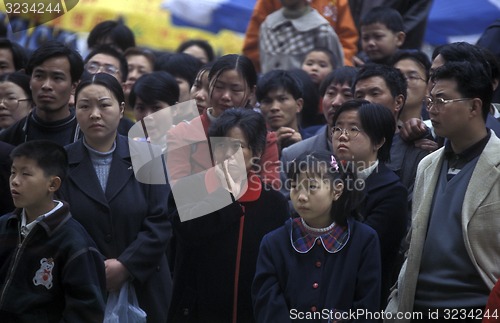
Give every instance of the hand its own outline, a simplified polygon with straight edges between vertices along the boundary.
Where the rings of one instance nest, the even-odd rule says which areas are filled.
[[[277,142],[280,149],[284,148],[302,140],[301,134],[297,131],[291,128],[285,127],[280,127],[276,132],[277,138]]]
[[[428,139],[420,139],[415,141],[414,140],[415,147],[431,152],[432,152],[438,149],[439,148],[438,143],[435,142],[435,141]]]
[[[403,140],[408,142],[420,139],[426,135],[427,133],[427,128],[423,121],[420,119],[416,118],[412,118],[408,120],[407,120],[400,129],[400,135]]]
[[[359,58],[360,57],[354,56],[353,56],[353,63],[355,67],[359,67],[364,65],[366,63]]]
[[[228,170],[228,168],[229,160],[225,160],[221,163],[215,165],[215,171],[221,183],[222,187],[223,187],[231,193],[232,193],[235,199],[237,199],[239,194],[241,190],[241,183],[240,181],[236,182],[233,178]]]
[[[130,276],[128,270],[124,267],[122,263],[116,259],[106,259],[105,262],[106,286],[108,291],[119,291],[125,281],[127,281]]]

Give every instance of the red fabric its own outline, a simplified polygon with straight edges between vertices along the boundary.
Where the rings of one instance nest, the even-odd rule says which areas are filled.
[[[357,54],[358,31],[354,23],[348,2],[348,0],[311,0],[311,7],[315,9],[330,22],[338,36],[343,48],[344,56],[344,64],[348,66],[353,66],[352,57]],[[243,54],[252,60],[258,72],[260,70],[259,47],[259,30],[260,26],[267,16],[273,12],[281,8],[281,4],[280,0],[257,0],[246,33],[243,46]],[[329,16],[325,13],[329,11],[328,7],[336,9],[336,14]]]
[[[170,130],[167,136],[167,145],[168,149],[167,160],[167,167],[170,177],[169,179],[172,184],[180,178],[184,177],[207,170],[213,167],[209,147],[207,141],[208,129],[211,123],[206,111],[201,116],[194,119],[189,123],[181,123]],[[277,142],[277,135],[273,132],[268,132],[266,140],[266,146],[260,160],[260,169],[256,172],[261,178],[263,182],[270,185],[276,189],[280,189],[280,166]],[[187,143],[196,143],[195,148]],[[204,133],[199,131],[203,127]]]
[[[483,318],[482,322],[487,323],[500,322],[500,280],[498,280],[491,292],[489,296],[487,304],[484,312],[483,313]]]

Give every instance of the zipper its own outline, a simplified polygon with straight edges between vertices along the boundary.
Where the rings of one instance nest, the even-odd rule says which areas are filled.
[[[3,289],[0,296],[0,307],[1,309],[4,302],[6,293],[13,279],[13,275],[17,266],[18,265],[21,254],[28,240],[37,226],[37,224],[23,241],[21,237],[20,227],[18,230],[18,240],[19,242],[17,246],[17,250],[15,252],[15,256],[8,271],[8,279],[7,279]]]

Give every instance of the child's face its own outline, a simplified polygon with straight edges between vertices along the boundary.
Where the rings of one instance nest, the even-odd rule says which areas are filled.
[[[361,26],[361,30],[362,48],[371,60],[375,62],[384,60],[390,57],[396,53],[398,49],[403,44],[405,35],[402,31],[396,33],[387,28],[383,23],[375,23],[369,25]]]
[[[315,84],[319,85],[323,80],[333,69],[333,67],[327,54],[323,52],[319,51],[313,51],[306,56],[304,61],[302,65],[302,70],[308,73],[311,78]]]
[[[14,204],[17,208],[25,208],[28,214],[40,215],[46,212],[47,206],[52,204],[52,195],[59,187],[59,182],[56,181],[57,176],[46,176],[43,170],[40,168],[35,160],[24,157],[15,157],[11,167],[11,173],[9,181],[11,194]]]
[[[324,177],[322,178],[318,175],[313,175],[305,173],[300,173],[298,177],[291,184],[290,197],[294,208],[300,216],[310,227],[321,228],[329,226],[333,221],[330,214],[332,203],[340,197],[343,188],[342,184],[338,184],[334,187],[328,178]]]
[[[246,106],[250,98],[253,93],[253,89],[250,89],[243,77],[239,74],[237,70],[226,70],[220,74],[217,78],[212,80],[211,84],[209,84],[210,94],[210,102],[213,109],[213,116],[218,117],[221,113],[227,109],[235,107],[242,107]]]
[[[282,88],[269,91],[267,94],[260,102],[260,108],[265,118],[268,125],[273,131],[283,127],[297,128],[297,115],[302,110],[303,102],[303,98],[296,99],[288,92]]]

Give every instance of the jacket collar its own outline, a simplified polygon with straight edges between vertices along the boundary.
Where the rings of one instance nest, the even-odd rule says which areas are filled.
[[[43,228],[48,236],[52,235],[65,223],[71,218],[71,214],[69,212],[69,206],[66,202],[62,201],[63,206],[47,217],[44,217],[36,223]],[[17,207],[9,216],[7,223],[8,226],[14,226],[19,227],[21,223],[22,209]]]
[[[290,241],[293,248],[299,253],[307,253],[313,248],[315,244],[321,244],[326,251],[330,253],[335,253],[343,249],[348,242],[350,237],[350,222],[349,220],[347,226],[343,226],[335,225],[332,231],[319,236],[313,236],[307,231],[302,223],[301,218],[295,218],[291,220],[290,231]]]

